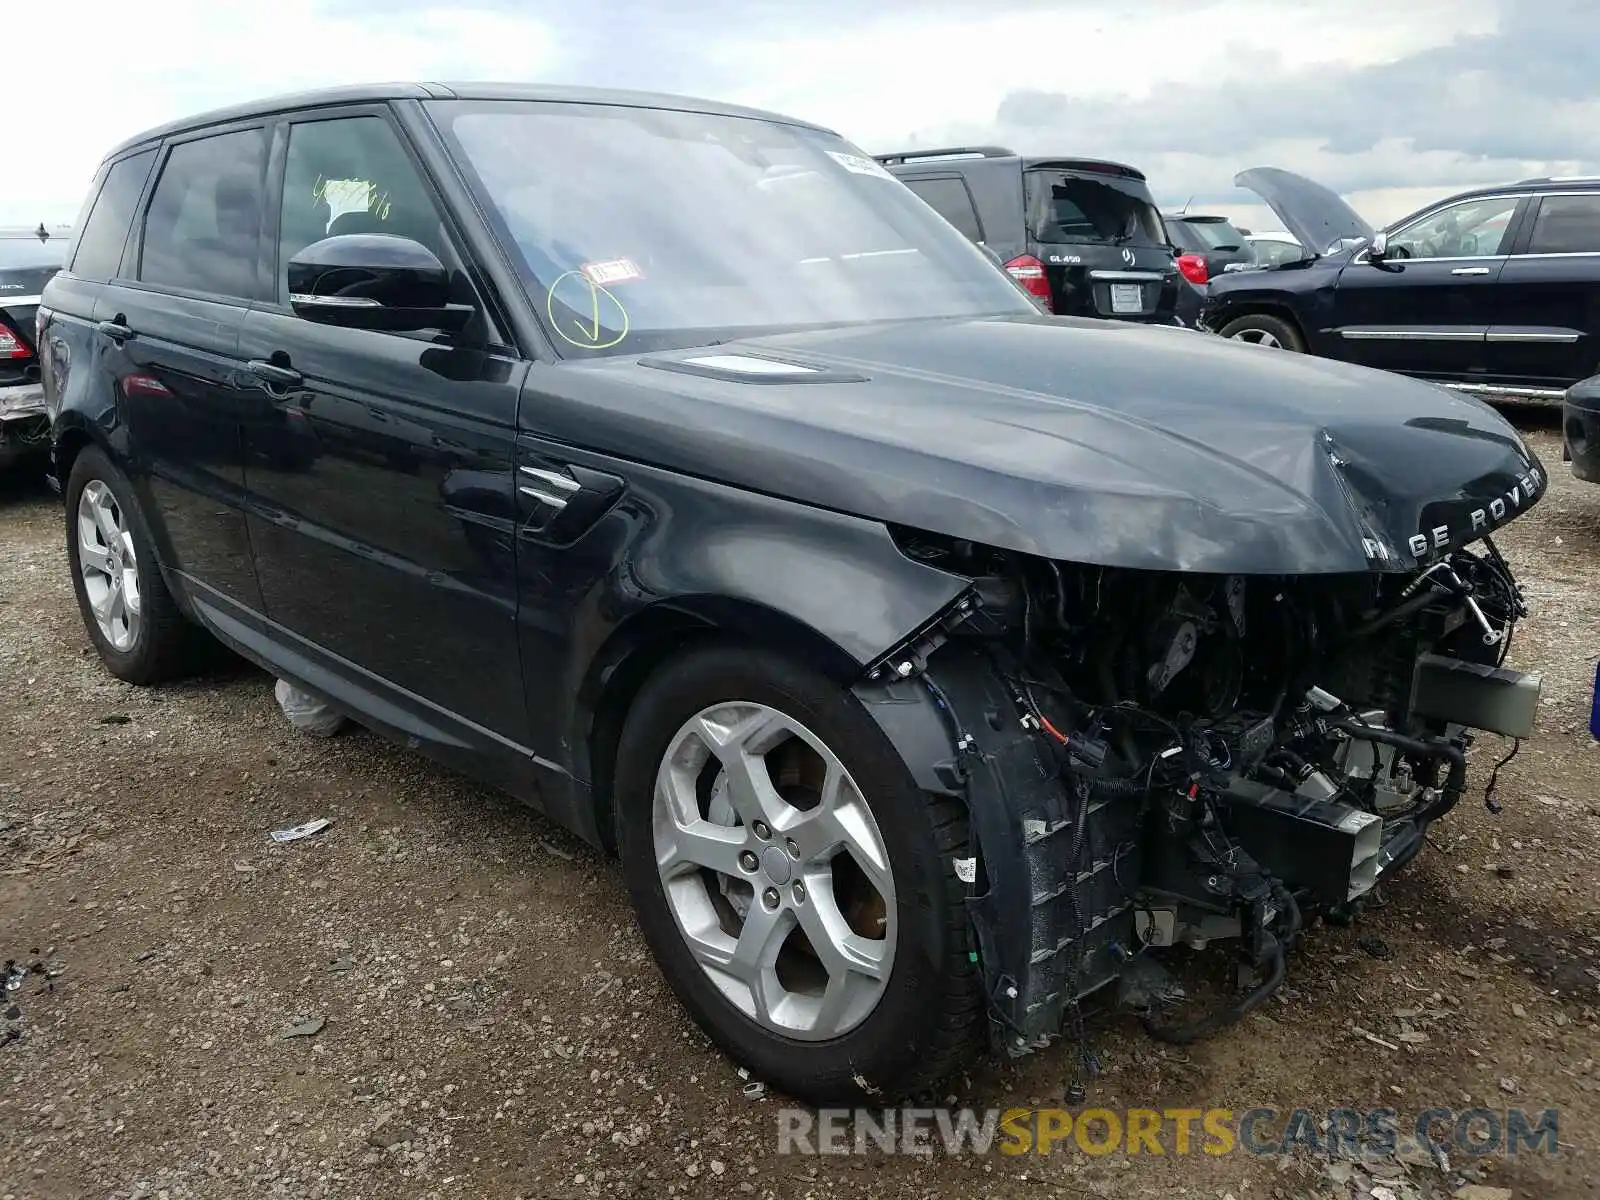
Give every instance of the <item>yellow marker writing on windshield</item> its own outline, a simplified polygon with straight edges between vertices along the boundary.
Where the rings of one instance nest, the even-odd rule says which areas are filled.
[[[553,330],[568,343],[583,349],[606,349],[618,344],[628,335],[630,324],[627,310],[611,291],[595,282],[583,271],[573,270],[564,273],[553,282],[547,292],[547,311]],[[587,304],[580,295],[561,299],[562,307],[578,314],[588,309],[587,319],[581,316],[563,321],[556,313],[557,292],[570,278],[579,282],[566,289],[569,294],[580,287],[587,292]],[[601,314],[604,306],[608,316],[613,309],[618,319],[616,333],[608,333]]]

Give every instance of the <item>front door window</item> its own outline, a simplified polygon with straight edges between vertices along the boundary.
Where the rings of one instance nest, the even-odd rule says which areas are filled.
[[[1506,252],[1506,240],[1521,197],[1497,196],[1470,200],[1435,212],[1389,237],[1386,257],[1392,259],[1430,259],[1498,256]]]

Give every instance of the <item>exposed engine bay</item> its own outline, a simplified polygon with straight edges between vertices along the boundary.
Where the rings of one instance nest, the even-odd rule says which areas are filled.
[[[1163,1040],[1188,1042],[1222,1027],[1262,1002],[1284,979],[1286,958],[1310,918],[1348,920],[1422,848],[1427,830],[1463,798],[1473,729],[1519,739],[1532,732],[1541,681],[1503,667],[1515,626],[1527,609],[1509,567],[1489,538],[1408,572],[1311,576],[1203,575],[1062,564],[929,535],[900,533],[904,552],[972,579],[972,588],[939,621],[880,661],[857,693],[901,746],[920,738],[932,765],[923,785],[966,798],[973,856],[958,863],[989,994],[992,1041],[1013,1055],[1043,1044],[1078,1020],[1078,1001],[1108,986]],[[1167,949],[1221,942],[1234,946],[1251,980],[1239,998],[1201,1016],[1165,1010],[1178,990],[1160,963]],[[917,714],[929,705],[939,730]]]

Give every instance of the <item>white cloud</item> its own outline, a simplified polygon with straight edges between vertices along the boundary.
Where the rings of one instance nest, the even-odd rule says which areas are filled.
[[[123,0],[65,0],[45,21],[52,31],[32,56],[9,47],[6,56],[7,93],[30,101],[16,111],[28,114],[31,148],[26,172],[8,170],[0,196],[0,225],[73,219],[98,161],[109,147],[150,127],[200,111],[265,96],[323,86],[397,79],[482,78],[535,78],[551,69],[559,50],[546,25],[524,16],[448,6],[414,8],[395,20],[369,8],[359,17],[332,14],[313,0],[275,0],[271,3],[212,0],[142,0],[131,9]],[[24,22],[33,23],[42,11],[34,8]]]
[[[97,160],[110,145],[162,121],[237,101],[310,87],[386,79],[513,79],[655,88],[749,103],[832,126],[869,150],[998,140],[1025,152],[1068,152],[1121,158],[1145,169],[1160,200],[1175,205],[1194,193],[1207,208],[1244,211],[1252,199],[1230,185],[1238,169],[1268,164],[1299,170],[1357,194],[1362,213],[1380,224],[1441,193],[1520,175],[1600,170],[1600,106],[1576,48],[1592,24],[1592,0],[1322,0],[879,0],[612,0],[588,8],[551,0],[144,0],[131,20],[126,0],[54,0],[45,53],[7,56],[7,94],[30,97],[30,168],[0,183],[0,224],[71,219]]]
[[[922,16],[910,7],[846,19],[826,32],[801,32],[813,21],[776,33],[763,25],[726,39],[717,56],[722,63],[736,63],[745,81],[734,98],[826,124],[875,151],[914,145],[936,145],[993,132],[996,111],[1009,92],[1038,89],[1070,97],[1156,101],[1174,84],[1222,84],[1254,78],[1265,60],[1287,71],[1314,71],[1320,65],[1360,66],[1395,60],[1470,33],[1491,31],[1496,25],[1492,0],[1412,0],[1406,7],[1365,0],[1318,7],[1285,5],[1279,0],[1239,0],[1224,4],[1131,4],[1119,2],[1038,6],[1013,1],[973,6],[974,15],[957,16],[947,6]],[[1172,111],[1172,148],[1184,143],[1184,113]],[[1252,114],[1240,113],[1241,139],[1246,136]]]

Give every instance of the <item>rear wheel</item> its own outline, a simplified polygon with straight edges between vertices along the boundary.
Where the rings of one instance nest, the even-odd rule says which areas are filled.
[[[1268,314],[1251,314],[1231,321],[1220,330],[1221,336],[1266,348],[1280,349],[1303,353],[1306,349],[1304,339],[1292,323],[1282,318]]]
[[[954,1074],[975,1048],[983,1014],[966,929],[962,886],[955,878],[951,859],[966,853],[965,815],[954,802],[932,800],[917,789],[896,753],[853,697],[822,676],[768,652],[716,646],[694,652],[665,666],[640,692],[623,730],[615,776],[619,853],[642,930],[672,988],[714,1041],[759,1078],[789,1094],[816,1102],[915,1094]]]
[[[167,589],[157,563],[150,535],[129,480],[97,446],[86,447],[73,462],[65,497],[68,555],[74,590],[87,631],[106,667],[117,677],[136,684],[147,684],[193,672],[201,663],[208,640],[203,632],[186,621]]]

